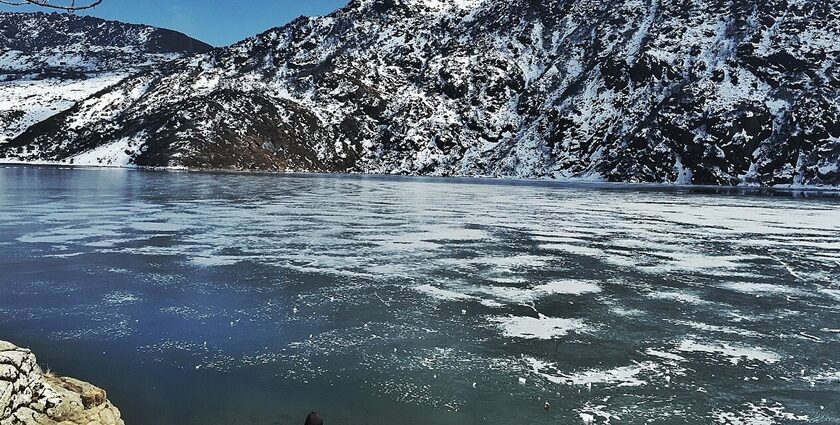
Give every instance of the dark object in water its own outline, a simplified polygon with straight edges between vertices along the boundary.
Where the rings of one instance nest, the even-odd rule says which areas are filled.
[[[313,411],[307,417],[304,425],[323,425],[324,421],[323,420],[318,413]]]

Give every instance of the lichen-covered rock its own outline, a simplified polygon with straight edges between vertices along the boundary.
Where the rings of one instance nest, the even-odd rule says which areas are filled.
[[[0,341],[0,425],[124,425],[119,410],[108,401],[105,391],[88,383],[71,378],[57,377],[44,373],[37,363],[36,358],[31,351],[16,346],[8,342]]]

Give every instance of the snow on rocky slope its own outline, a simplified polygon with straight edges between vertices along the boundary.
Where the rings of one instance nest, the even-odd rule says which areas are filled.
[[[71,107],[76,103],[116,83],[142,68],[179,58],[185,54],[208,51],[211,46],[172,31],[139,25],[134,25],[66,14],[22,13],[0,13],[0,144],[14,138],[30,126]]]
[[[302,18],[232,46],[185,58],[135,75],[28,130],[0,150],[0,155],[15,159],[74,162],[78,157],[95,163],[261,170],[289,170],[546,178],[735,185],[840,185],[840,2],[836,0],[582,0],[352,0],[348,6],[326,17]]]

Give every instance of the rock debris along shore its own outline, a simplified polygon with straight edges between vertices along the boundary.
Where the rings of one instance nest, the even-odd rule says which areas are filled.
[[[8,342],[0,341],[0,425],[125,425],[118,410],[108,399],[105,391],[90,384],[73,378],[59,377],[44,372],[37,363],[35,356],[30,350],[18,347]]]

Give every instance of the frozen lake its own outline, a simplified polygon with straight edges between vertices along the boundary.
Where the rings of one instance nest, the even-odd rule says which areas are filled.
[[[0,338],[33,348],[46,367],[105,387],[129,424],[183,425],[296,424],[315,408],[330,424],[384,424],[647,423],[840,423],[840,201],[838,197],[677,189],[394,178],[218,174],[0,167]]]

